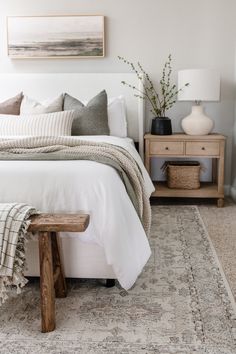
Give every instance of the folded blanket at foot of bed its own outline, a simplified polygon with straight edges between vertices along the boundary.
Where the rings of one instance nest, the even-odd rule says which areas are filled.
[[[25,260],[25,237],[30,221],[28,220],[30,216],[38,213],[35,209],[25,204],[13,203],[0,203],[0,306],[8,297],[7,293],[10,286],[16,286],[17,293],[21,292],[21,288],[28,282],[23,276]]]

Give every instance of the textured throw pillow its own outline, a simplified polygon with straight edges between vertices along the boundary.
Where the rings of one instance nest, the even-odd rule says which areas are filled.
[[[65,94],[64,99],[64,110],[75,110],[75,118],[72,127],[72,135],[109,135],[108,119],[107,106],[107,95],[105,90],[104,90],[90,100],[86,106],[81,102],[77,99],[73,97],[68,94]]]
[[[25,95],[22,101],[20,109],[20,114],[40,114],[56,112],[62,111],[63,101],[64,96],[62,94],[56,98],[52,100],[48,99],[40,103],[34,99],[29,97]]]
[[[126,109],[125,100],[124,96],[120,95],[121,96],[113,97],[108,99],[108,124],[111,137],[112,136],[120,137],[123,138],[127,137],[127,124]],[[87,101],[83,101],[83,102],[85,106],[88,102]]]
[[[15,115],[19,115],[20,113],[20,108],[23,97],[23,94],[21,93],[1,103],[0,104],[0,114]]]
[[[32,115],[22,115],[21,118],[9,115],[0,115],[0,136],[66,136],[71,135],[71,131],[72,125],[74,118],[74,111],[68,111],[64,112],[58,112],[46,114]]]

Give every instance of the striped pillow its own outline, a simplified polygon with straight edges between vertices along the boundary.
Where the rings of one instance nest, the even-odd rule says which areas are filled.
[[[72,124],[74,119],[74,111],[73,110],[69,111],[59,112],[45,114],[31,115],[22,115],[18,117],[11,115],[0,115],[0,136],[66,136],[71,135]]]

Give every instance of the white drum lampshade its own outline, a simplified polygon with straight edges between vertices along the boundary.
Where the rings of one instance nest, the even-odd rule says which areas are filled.
[[[178,72],[178,89],[183,88],[178,94],[178,101],[195,101],[195,105],[192,107],[192,111],[190,115],[186,117],[182,120],[182,127],[185,133],[191,135],[205,135],[209,134],[212,130],[214,125],[212,119],[206,116],[203,111],[203,107],[201,105],[201,101],[219,101],[220,97],[220,76],[218,72],[214,70],[204,69],[193,69],[189,70],[182,70]],[[189,83],[189,86],[183,86],[187,83]]]

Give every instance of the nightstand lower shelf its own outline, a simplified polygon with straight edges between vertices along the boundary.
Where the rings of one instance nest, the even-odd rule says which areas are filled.
[[[166,182],[156,182],[154,181],[155,190],[152,195],[154,197],[173,197],[194,198],[215,198],[220,199],[220,200],[224,198],[224,194],[218,192],[218,188],[217,184],[211,183],[207,183],[205,182],[201,183],[201,187],[198,189],[189,190],[183,189],[176,189],[168,188]],[[221,203],[219,204],[223,203],[223,200],[218,202]]]

